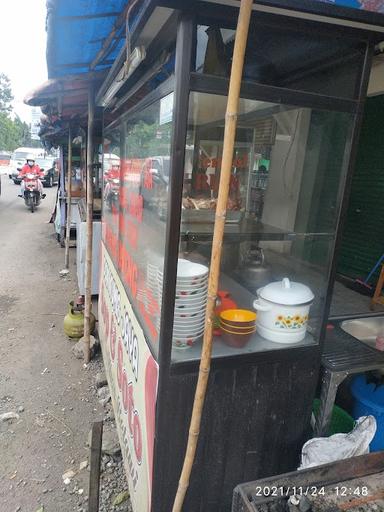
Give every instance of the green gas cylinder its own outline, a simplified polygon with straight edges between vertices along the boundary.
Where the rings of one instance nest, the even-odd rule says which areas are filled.
[[[71,301],[68,306],[68,311],[64,318],[64,331],[68,337],[73,338],[81,338],[84,333],[84,306],[83,302],[82,297],[75,302]],[[90,332],[92,333],[94,329],[96,320],[94,316],[91,311],[90,316]]]

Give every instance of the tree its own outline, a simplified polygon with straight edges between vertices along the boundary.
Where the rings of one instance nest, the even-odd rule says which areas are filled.
[[[4,112],[0,112],[0,150],[5,150],[12,151],[19,146],[20,133],[16,125],[12,119]]]
[[[12,151],[18,147],[22,146],[29,147],[41,147],[40,140],[31,140],[30,125],[24,122],[16,115],[13,120],[11,117],[13,97],[9,78],[4,73],[0,73],[0,150]]]
[[[170,154],[171,123],[161,125],[157,122],[151,123],[140,121],[128,128],[127,141],[127,148],[129,157],[134,158],[145,158],[153,156],[162,156]]]
[[[11,83],[7,75],[0,73],[0,112],[3,113],[10,114],[12,111],[12,102],[14,98],[12,92],[11,87]]]
[[[14,120],[19,136],[19,146],[34,147],[40,147],[41,145],[40,140],[32,140],[31,135],[31,126],[22,121],[17,115]]]

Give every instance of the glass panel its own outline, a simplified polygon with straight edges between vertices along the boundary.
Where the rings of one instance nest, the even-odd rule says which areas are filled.
[[[243,74],[244,80],[251,80],[264,84],[315,93],[346,98],[356,98],[357,84],[365,50],[364,45],[348,39],[329,35],[322,35],[315,32],[300,32],[289,28],[285,19],[285,31],[266,24],[254,23],[249,35]],[[229,77],[234,40],[235,30],[230,28],[222,28],[215,25],[198,25],[195,70],[203,73]]]
[[[161,286],[165,248],[165,224],[169,175],[170,149],[173,103],[173,93],[135,115],[124,125],[120,126],[120,131],[104,134],[108,145],[108,153],[105,147],[104,164],[105,181],[104,194],[104,240],[119,272],[129,298],[155,354],[158,354],[158,338],[159,334],[162,290]],[[108,190],[108,185],[111,181],[116,184],[115,198],[112,194],[112,185]]]
[[[225,231],[220,284],[220,292],[225,309],[238,308],[254,311],[253,302],[258,297],[258,290],[268,284],[288,278],[309,288],[315,297],[309,311],[308,329],[303,340],[293,338],[286,342],[296,346],[318,342],[339,209],[339,189],[347,167],[353,115],[242,99],[240,103]],[[181,231],[180,258],[208,266],[210,261],[212,238],[222,154],[226,98],[205,93],[191,93],[190,98]],[[218,329],[214,347],[214,356],[251,351],[272,350],[287,347],[282,336],[272,334],[273,341],[261,335],[264,312],[258,311],[257,330],[243,347],[228,347]],[[295,329],[304,334],[308,311],[303,313],[303,308],[289,312],[280,307],[281,313],[275,317],[272,331],[290,332]],[[182,305],[186,325],[204,309],[206,294],[203,284],[196,281],[201,289],[195,290],[192,282],[184,291],[186,295],[192,291],[198,297],[190,302],[183,297],[176,298],[176,313]],[[197,334],[190,342],[189,350],[179,351],[174,337],[173,360],[196,358],[202,345]],[[177,283],[179,295],[182,290],[181,281]],[[285,302],[279,296],[275,301]]]
[[[120,194],[121,170],[121,146],[122,142],[121,137],[121,127],[106,133],[104,138],[103,155],[103,193],[102,216],[102,233],[103,241],[110,255],[117,266],[119,259],[119,216]]]

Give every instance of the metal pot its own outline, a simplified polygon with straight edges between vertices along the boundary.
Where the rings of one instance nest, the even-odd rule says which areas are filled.
[[[259,298],[254,301],[253,306],[258,312],[256,321],[257,331],[260,335],[269,340],[279,343],[296,343],[304,339],[306,332],[310,307],[314,298],[313,292],[305,285],[291,281],[286,277],[282,281],[271,283],[262,288],[258,292]]]

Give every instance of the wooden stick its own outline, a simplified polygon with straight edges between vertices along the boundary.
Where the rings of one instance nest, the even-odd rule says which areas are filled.
[[[67,186],[67,209],[66,228],[65,251],[65,268],[69,270],[69,253],[70,239],[71,217],[71,203],[72,181],[71,177],[72,173],[72,144],[71,127],[69,124],[68,147],[67,172],[68,173]]]
[[[85,297],[84,320],[84,359],[87,364],[90,360],[90,322],[92,287],[92,261],[93,221],[93,138],[94,116],[94,87],[92,81],[89,86],[88,97],[88,120],[87,143],[87,172],[86,209],[86,216],[87,234],[85,272]]]
[[[381,271],[375,289],[374,295],[371,300],[370,309],[374,310],[376,304],[383,304],[384,302],[384,301],[382,297],[382,293],[384,282],[384,263],[381,268]]]
[[[193,463],[194,462],[210,369],[212,348],[213,322],[214,312],[219,280],[222,248],[233,156],[237,122],[238,105],[245,53],[253,0],[241,0],[240,9],[236,33],[226,113],[222,164],[215,220],[208,288],[208,299],[206,309],[204,337],[198,379],[196,388],[185,458],[173,507],[172,512],[181,512],[188,486]]]
[[[100,477],[101,453],[102,445],[103,425],[103,421],[93,423],[92,429],[91,446],[89,486],[88,512],[99,512]]]

